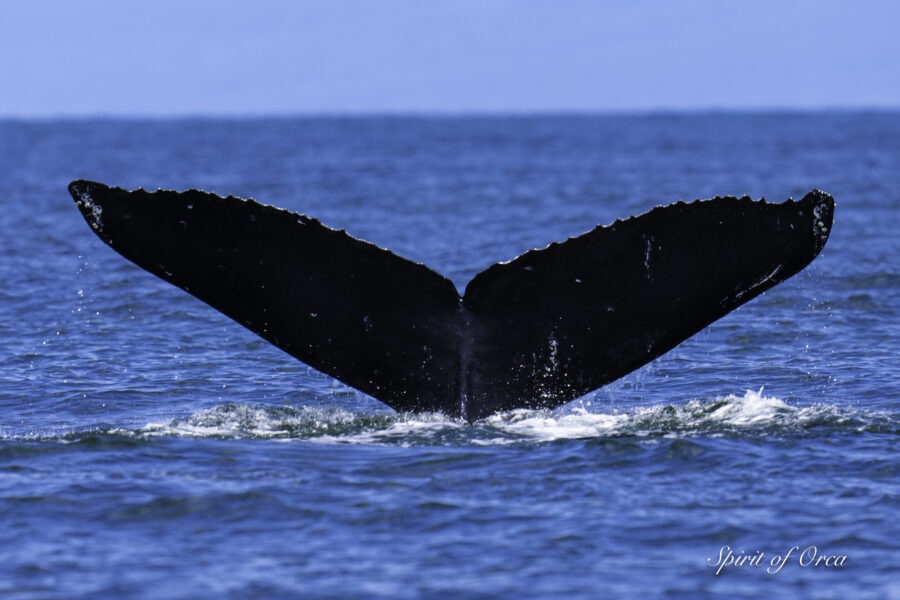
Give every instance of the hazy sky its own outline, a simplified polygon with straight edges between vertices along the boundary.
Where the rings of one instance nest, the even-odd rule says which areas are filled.
[[[578,0],[324,0],[291,2],[287,0],[114,0],[0,0],[0,116],[342,113],[392,111],[435,112],[617,110],[738,108],[900,107],[900,2],[889,0],[695,0],[582,1]]]

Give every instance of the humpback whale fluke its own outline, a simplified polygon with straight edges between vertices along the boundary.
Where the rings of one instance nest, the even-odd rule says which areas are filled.
[[[451,281],[428,268],[304,216],[257,202],[198,191],[132,191],[78,179],[68,187],[86,221],[103,241],[134,263],[199,298],[303,362],[402,411],[439,410],[471,421],[501,410],[559,406],[620,377],[658,357],[725,314],[806,267],[824,247],[833,222],[834,201],[830,195],[814,189],[801,200],[777,204],[743,198],[723,197],[661,207],[494,265],[475,276],[461,296]]]

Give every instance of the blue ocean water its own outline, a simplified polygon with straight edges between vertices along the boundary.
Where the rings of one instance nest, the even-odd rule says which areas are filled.
[[[43,121],[0,121],[0,501],[0,595],[18,598],[460,598],[737,597],[900,598],[900,380],[900,112],[617,116],[419,117]],[[661,204],[728,194],[783,200],[819,187],[837,198],[835,224],[828,246],[807,270],[754,300],[641,370],[555,411],[515,411],[469,425],[437,414],[399,414],[305,366],[197,300],[125,261],[91,233],[65,189],[77,177],[129,188],[199,189],[248,197],[307,214],[447,274],[461,289],[474,274],[493,263]],[[728,551],[744,560],[718,569]]]

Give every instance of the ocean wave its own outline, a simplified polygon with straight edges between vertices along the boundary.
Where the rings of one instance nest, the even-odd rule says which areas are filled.
[[[714,399],[696,399],[680,405],[658,405],[627,408],[612,408],[604,404],[575,404],[556,410],[517,410],[493,415],[473,424],[437,413],[358,412],[341,408],[289,407],[230,403],[197,412],[189,416],[145,425],[138,428],[102,427],[53,435],[3,436],[34,439],[55,438],[70,442],[103,435],[136,440],[165,437],[238,439],[301,440],[320,443],[411,445],[494,445],[576,439],[621,437],[768,436],[786,436],[838,431],[851,432],[896,433],[896,419],[891,414],[825,403],[797,405],[764,394],[760,390]]]
[[[701,435],[715,436],[756,434],[774,436],[816,431],[821,429],[834,430],[881,431],[890,426],[891,416],[882,413],[837,406],[825,403],[803,406],[798,406],[773,397],[763,395],[763,390],[709,400],[693,400],[681,405],[658,405],[599,412],[587,407],[576,407],[562,414],[538,411],[515,411],[489,417],[487,421],[497,427],[533,440],[546,441],[581,438],[630,436],[643,437],[687,437]]]

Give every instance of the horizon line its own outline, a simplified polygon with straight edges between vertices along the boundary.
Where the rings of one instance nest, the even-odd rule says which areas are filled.
[[[258,112],[250,111],[229,111],[215,112],[187,111],[147,113],[110,111],[102,112],[30,114],[0,113],[0,121],[19,121],[28,122],[121,120],[126,121],[199,120],[274,120],[299,119],[412,118],[491,118],[628,117],[721,115],[753,115],[772,114],[793,115],[883,113],[900,113],[900,105],[847,105],[841,106],[799,107],[795,106],[747,107],[670,107],[623,109],[394,109],[358,110],[309,110]]]

